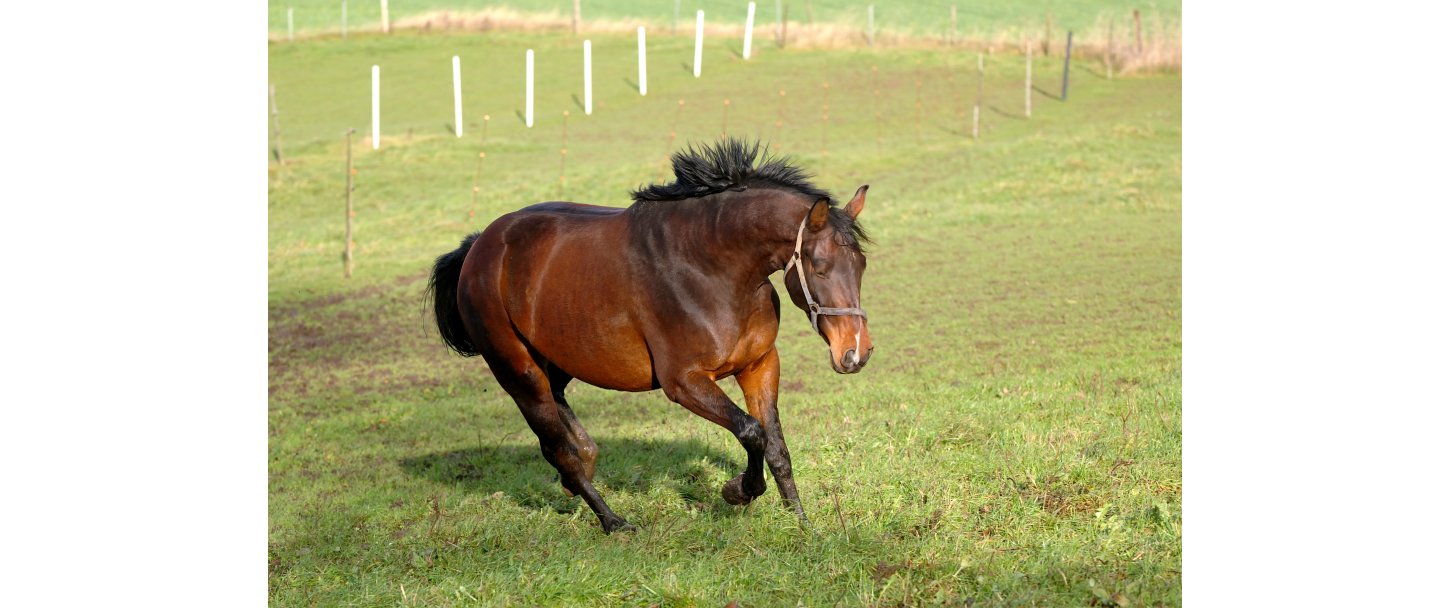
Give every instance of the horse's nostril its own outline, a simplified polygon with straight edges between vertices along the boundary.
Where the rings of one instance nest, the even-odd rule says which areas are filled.
[[[842,363],[847,366],[859,361],[856,354],[856,350],[853,348],[848,350],[843,354]]]

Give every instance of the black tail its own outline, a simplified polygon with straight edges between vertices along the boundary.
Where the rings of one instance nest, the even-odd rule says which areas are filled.
[[[465,238],[458,249],[437,258],[427,289],[434,299],[434,311],[440,334],[447,345],[459,354],[466,357],[479,354],[465,328],[457,302],[458,284],[464,259],[480,233],[474,233]]]

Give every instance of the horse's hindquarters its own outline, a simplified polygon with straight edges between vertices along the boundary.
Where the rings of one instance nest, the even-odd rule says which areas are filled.
[[[564,213],[556,209],[530,209],[501,217],[482,234],[469,255],[460,284],[467,284],[466,296],[477,309],[485,335],[475,336],[475,341],[516,340],[523,342],[536,357],[589,384],[616,390],[645,391],[656,387],[648,349],[634,313],[640,309],[639,286],[629,276],[625,260],[625,224],[618,215],[597,213]]]

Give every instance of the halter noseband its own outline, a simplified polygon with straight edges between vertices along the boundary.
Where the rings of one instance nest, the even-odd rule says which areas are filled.
[[[823,307],[818,305],[811,295],[801,260],[801,251],[803,231],[806,224],[810,217],[809,212],[802,221],[797,234],[794,250],[791,258],[783,270],[788,273],[792,265],[796,268],[798,275],[801,289],[808,305],[811,323],[814,330],[819,331],[817,319],[822,315],[844,316],[851,315],[867,318],[866,312],[860,307],[839,308],[835,307]]]

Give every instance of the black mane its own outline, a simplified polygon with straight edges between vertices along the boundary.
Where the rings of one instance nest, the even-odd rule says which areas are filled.
[[[730,190],[740,191],[752,187],[772,187],[796,192],[813,200],[826,199],[830,206],[829,221],[844,244],[860,250],[862,244],[870,242],[869,236],[851,217],[838,207],[838,203],[828,192],[817,187],[810,180],[810,175],[784,158],[771,155],[767,147],[763,156],[760,141],[749,142],[732,137],[710,144],[701,144],[698,149],[693,143],[672,155],[674,183],[649,185],[633,192],[631,196],[637,202],[677,201],[706,196]]]

